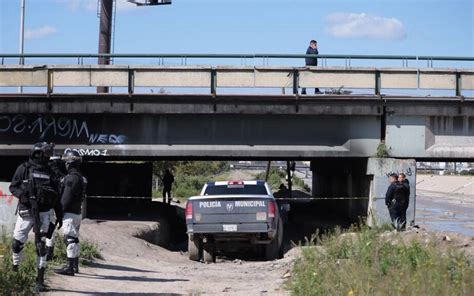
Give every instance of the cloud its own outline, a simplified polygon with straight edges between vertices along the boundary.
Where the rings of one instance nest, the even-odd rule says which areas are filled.
[[[75,11],[82,10],[84,9],[89,11],[93,11],[97,10],[98,4],[98,0],[57,0],[57,2],[64,5],[70,10]]]
[[[77,11],[81,10],[92,11],[96,12],[98,10],[98,6],[99,0],[56,0],[60,3],[64,5],[69,9],[73,11]],[[117,11],[127,11],[136,9],[137,7],[134,3],[130,3],[126,0],[115,0],[115,3]]]
[[[57,32],[57,30],[56,28],[51,26],[46,25],[35,29],[27,29],[25,33],[25,38],[28,39],[39,39],[47,37]]]
[[[371,15],[364,13],[334,13],[327,16],[326,19],[327,25],[326,30],[331,36],[339,38],[363,38],[374,39],[397,40],[405,39],[407,34],[401,21],[396,18],[389,18]]]

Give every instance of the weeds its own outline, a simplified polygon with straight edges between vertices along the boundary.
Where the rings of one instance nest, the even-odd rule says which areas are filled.
[[[11,244],[12,240],[5,235],[0,238],[0,295],[30,295],[34,294],[33,288],[36,276],[36,253],[34,244],[30,242],[26,242],[23,252],[23,260],[18,273],[12,272],[12,257]]]
[[[385,143],[385,142],[382,141],[378,146],[377,148],[376,157],[380,158],[384,158],[389,157],[389,153],[388,148]]]
[[[3,234],[0,239],[0,295],[34,295],[33,289],[37,272],[36,263],[36,252],[34,244],[30,241],[27,242],[23,250],[23,259],[18,272],[12,272],[12,254],[11,247],[12,239]],[[103,259],[96,245],[85,240],[81,240],[81,264],[86,264],[96,259]],[[66,247],[59,234],[57,234],[55,244],[55,249],[53,262],[47,264],[50,268],[55,265],[63,264],[66,260]]]
[[[452,248],[441,250],[435,238],[426,243],[413,240],[407,243],[403,242],[403,233],[385,232],[381,229],[353,228],[345,233],[340,230],[314,238],[307,246],[302,248],[302,256],[295,262],[294,275],[287,285],[293,295],[474,295],[473,281],[474,277],[474,271],[469,260],[463,253]]]
[[[92,262],[96,259],[104,259],[100,252],[96,244],[85,240],[80,240],[80,263],[84,265],[88,265],[88,263]],[[53,257],[52,265],[63,264],[67,260],[66,251],[66,245],[64,244],[62,236],[56,233],[55,240],[55,247]]]

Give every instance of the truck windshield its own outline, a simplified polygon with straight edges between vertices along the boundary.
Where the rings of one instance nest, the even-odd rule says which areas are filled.
[[[268,195],[265,185],[242,185],[238,186],[232,185],[214,185],[212,186],[208,186],[205,191],[203,195]]]

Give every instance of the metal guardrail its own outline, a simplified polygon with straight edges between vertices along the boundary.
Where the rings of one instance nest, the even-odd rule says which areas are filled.
[[[6,59],[12,59],[17,58],[21,60],[29,58],[72,58],[77,59],[78,64],[84,64],[84,59],[97,58],[106,58],[111,60],[120,58],[147,59],[158,59],[158,65],[164,65],[164,59],[175,58],[181,59],[181,64],[187,65],[187,59],[240,59],[244,60],[249,59],[262,59],[264,65],[269,65],[269,59],[291,59],[320,58],[322,66],[327,66],[327,60],[344,60],[346,67],[351,65],[351,60],[401,60],[403,67],[408,67],[408,61],[427,61],[427,67],[433,67],[433,61],[447,61],[470,62],[474,62],[474,56],[427,56],[405,55],[362,55],[340,54],[322,54],[318,55],[292,54],[259,53],[255,54],[235,54],[181,53],[172,54],[168,53],[156,54],[134,53],[130,54],[109,54],[87,53],[36,53],[18,54],[0,53],[1,64],[4,65]]]

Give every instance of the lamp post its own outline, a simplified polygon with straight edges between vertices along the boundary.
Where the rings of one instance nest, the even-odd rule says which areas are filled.
[[[25,13],[25,0],[20,0],[20,30],[19,43],[19,47],[20,55],[24,54],[24,33]],[[24,57],[20,56],[19,63],[20,65],[24,65]],[[21,85],[18,89],[18,93],[22,93],[22,88]]]

